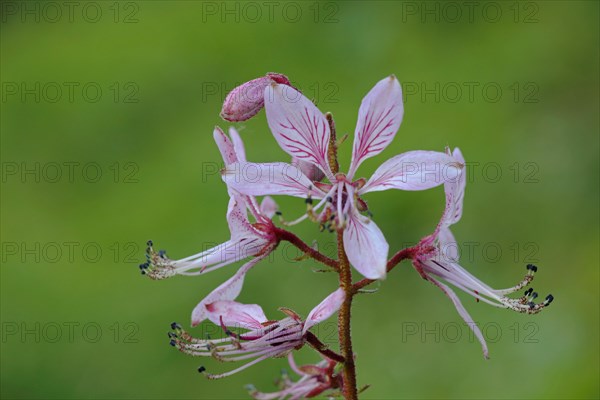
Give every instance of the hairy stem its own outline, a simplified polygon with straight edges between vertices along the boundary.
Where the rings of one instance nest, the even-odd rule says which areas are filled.
[[[417,251],[417,246],[414,247],[406,248],[397,252],[394,256],[388,260],[386,269],[388,273],[390,271],[403,260],[413,258]],[[370,284],[375,282],[377,280],[369,279],[365,278],[357,282],[353,286],[353,292],[355,293],[366,286]]]
[[[275,227],[275,232],[278,238],[281,240],[287,241],[312,258],[330,267],[339,272],[339,266],[337,261],[331,258],[330,258],[309,246],[297,236],[291,232],[280,228]]]
[[[340,349],[341,354],[344,358],[343,367],[343,392],[346,400],[354,400],[358,399],[356,378],[356,372],[351,337],[351,328],[350,324],[352,299],[355,292],[352,283],[352,276],[351,267],[346,254],[343,242],[343,232],[339,231],[337,233],[338,254],[340,285],[345,293],[345,299],[339,311],[338,322]]]

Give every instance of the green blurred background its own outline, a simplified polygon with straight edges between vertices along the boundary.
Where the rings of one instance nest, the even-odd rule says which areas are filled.
[[[168,346],[167,327],[174,319],[189,327],[189,314],[197,302],[236,271],[233,265],[202,277],[153,282],[138,274],[147,238],[179,259],[228,238],[226,190],[215,170],[221,161],[212,139],[213,125],[228,126],[218,116],[224,95],[235,85],[273,70],[285,74],[323,109],[334,113],[339,132],[353,134],[360,99],[377,81],[393,72],[404,86],[405,118],[395,141],[381,156],[364,163],[359,172],[366,177],[386,158],[406,150],[459,146],[472,165],[463,218],[453,231],[464,248],[462,265],[493,286],[506,288],[522,278],[525,263],[535,262],[540,268],[533,286],[542,295],[553,293],[557,301],[541,315],[526,316],[462,299],[489,339],[491,359],[487,362],[450,302],[437,289],[423,281],[407,262],[392,273],[375,294],[359,296],[354,306],[353,331],[360,383],[373,385],[362,397],[377,399],[416,398],[599,398],[598,98],[599,54],[598,2],[581,1],[444,3],[440,2],[250,2],[139,1],[75,3],[2,2],[1,51],[2,266],[1,271],[1,397],[8,399],[91,399],[244,398],[247,382],[269,392],[286,360],[269,360],[223,381],[207,381],[195,371],[203,363],[211,373],[234,367],[186,356]],[[240,301],[260,303],[271,318],[279,317],[277,307],[288,306],[304,315],[336,286],[335,275],[311,272],[318,267],[311,262],[292,262],[295,252],[284,248],[249,274]],[[442,189],[423,192],[383,192],[367,196],[375,218],[395,251],[431,232],[444,206]],[[262,111],[254,120],[238,125],[246,142],[249,159],[259,161],[289,160],[271,137]],[[332,236],[318,233],[316,226],[305,222],[295,231],[308,240],[315,238],[331,253]],[[291,217],[302,214],[303,200],[278,199],[284,213]],[[334,346],[334,319],[319,331]],[[350,140],[341,151],[342,169],[348,168]],[[301,362],[317,361],[316,355],[304,350],[298,355]],[[194,330],[199,336],[209,325]]]

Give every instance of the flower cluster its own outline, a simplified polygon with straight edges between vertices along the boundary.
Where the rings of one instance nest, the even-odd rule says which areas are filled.
[[[281,74],[271,73],[235,88],[226,98],[221,113],[224,120],[235,122],[246,121],[264,108],[269,127],[277,143],[291,158],[291,162],[254,163],[247,160],[243,142],[237,131],[231,127],[227,135],[217,126],[212,134],[225,164],[221,174],[229,196],[226,218],[230,232],[230,239],[212,248],[178,260],[170,259],[164,251],[155,251],[152,242],[148,242],[146,262],[140,265],[141,273],[156,280],[182,275],[197,276],[240,261],[247,260],[231,277],[207,295],[192,311],[191,325],[196,326],[207,319],[223,329],[223,338],[196,338],[174,322],[169,336],[171,345],[190,356],[209,357],[226,362],[245,361],[243,365],[224,373],[208,373],[204,366],[198,370],[212,380],[231,375],[269,358],[288,357],[291,368],[301,378],[294,383],[286,373],[280,381],[280,391],[266,394],[250,386],[249,393],[257,399],[310,398],[331,390],[338,390],[347,398],[357,398],[354,358],[349,329],[350,308],[353,296],[368,284],[385,278],[387,273],[404,259],[410,258],[420,276],[438,287],[447,295],[481,342],[485,358],[489,353],[484,338],[449,284],[488,304],[530,314],[538,313],[553,301],[552,295],[548,295],[543,302],[535,303],[538,294],[529,288],[520,299],[507,297],[530,284],[538,267],[528,264],[526,277],[512,288],[497,290],[482,282],[459,265],[455,239],[449,227],[461,219],[466,181],[465,161],[459,149],[440,151],[410,151],[396,155],[382,163],[368,179],[356,174],[364,160],[380,154],[393,140],[400,126],[404,111],[401,86],[393,75],[382,79],[365,96],[359,108],[350,163],[347,172],[340,172],[337,153],[343,139],[338,140],[332,115],[322,112]],[[237,303],[247,272],[274,251],[281,241],[288,241],[310,257],[328,266],[339,274],[339,286],[304,318],[288,308],[280,307],[285,317],[279,320],[268,319],[259,305]],[[425,237],[414,247],[401,250],[389,258],[389,245],[382,231],[373,220],[365,194],[392,189],[407,191],[425,190],[438,186],[444,186],[446,205],[440,221],[432,234]],[[320,231],[337,233],[338,259],[329,258],[284,228],[305,220],[317,223]],[[326,347],[310,329],[338,312],[340,346],[339,353]],[[281,195],[304,198],[307,211],[293,220],[285,220],[271,196]],[[321,354],[322,361],[314,365],[296,366],[292,353],[306,344]],[[365,279],[353,283],[350,266],[354,267]],[[279,225],[272,219],[277,214]]]

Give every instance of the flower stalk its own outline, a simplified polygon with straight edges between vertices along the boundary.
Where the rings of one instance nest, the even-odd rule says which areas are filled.
[[[339,311],[338,320],[339,340],[341,354],[344,358],[343,369],[343,389],[344,397],[348,400],[354,400],[358,398],[356,376],[356,372],[351,335],[351,313],[352,299],[355,292],[352,283],[352,271],[345,251],[342,231],[338,232],[337,236],[338,250],[340,286],[346,295],[345,299]]]

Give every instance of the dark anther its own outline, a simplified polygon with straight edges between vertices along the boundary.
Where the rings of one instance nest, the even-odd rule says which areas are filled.
[[[331,196],[327,196],[327,200],[329,203],[333,203],[333,198]]]
[[[553,294],[552,296],[551,294],[547,296],[545,300],[546,302],[546,304],[550,304],[554,299]]]
[[[147,242],[147,246],[153,246],[153,244],[152,240],[148,240]]]
[[[526,296],[532,295],[530,294],[533,292],[533,288],[530,288],[526,290],[524,294]]]
[[[171,324],[171,329],[175,330],[179,329],[183,329],[182,328],[178,323],[174,322],[172,323]]]
[[[160,250],[158,254],[161,258],[164,258],[166,255],[166,251],[164,250]]]
[[[178,336],[176,333],[172,332],[168,332],[168,337],[172,339],[175,338],[179,337]]]
[[[306,198],[305,202],[307,203],[305,204],[309,204],[312,205],[313,203],[313,202],[312,198],[308,197],[310,198]]]
[[[537,292],[533,292],[531,296],[533,300],[534,299],[538,297],[538,293]]]
[[[278,210],[275,212],[276,215],[281,216],[282,214],[282,212]]]
[[[537,268],[536,266],[532,264],[528,264],[527,266],[527,270],[531,270],[533,272],[537,272]]]
[[[170,339],[170,345],[174,347],[176,346],[176,342],[173,338],[171,341]]]
[[[531,309],[535,308],[535,303],[533,302],[529,302],[528,305],[530,308]]]
[[[203,366],[201,366],[198,368],[198,372],[201,373],[205,372],[206,370],[207,369]]]
[[[146,271],[145,270],[141,270],[141,274],[144,275],[146,274]]]

